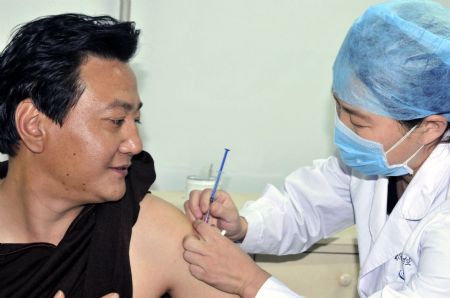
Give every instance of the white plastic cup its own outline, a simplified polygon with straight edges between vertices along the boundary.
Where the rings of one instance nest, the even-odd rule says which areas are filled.
[[[214,186],[216,177],[208,177],[208,178],[196,176],[197,175],[191,175],[186,177],[186,185],[185,198],[189,200],[189,195],[192,190],[203,190],[209,188],[213,188]],[[219,181],[219,185],[220,187],[220,183]]]

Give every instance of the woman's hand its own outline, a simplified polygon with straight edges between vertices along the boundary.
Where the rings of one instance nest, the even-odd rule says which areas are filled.
[[[217,191],[215,200],[211,205],[210,203],[211,189],[207,189],[202,191],[195,190],[190,193],[189,200],[184,203],[185,213],[191,221],[202,219],[210,208],[210,212],[209,223],[215,225],[222,230],[226,230],[226,236],[234,241],[240,241],[244,239],[247,231],[247,223],[243,217],[240,217],[237,209],[229,194],[223,191]]]
[[[106,295],[101,297],[102,298],[119,298],[119,295],[116,293],[110,293]],[[54,298],[65,298],[65,296],[62,290],[60,290],[55,294]]]
[[[269,274],[256,265],[248,255],[232,242],[221,235],[220,231],[216,228],[200,220],[195,220],[192,225],[200,236],[188,236],[184,238],[183,245],[185,249],[184,258],[189,264],[189,268],[192,275],[198,279],[207,283],[223,291],[245,297],[254,297],[260,288],[270,276]]]

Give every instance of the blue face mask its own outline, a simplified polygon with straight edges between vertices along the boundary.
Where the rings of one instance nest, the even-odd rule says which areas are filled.
[[[342,161],[348,166],[364,174],[369,175],[398,176],[409,174],[413,174],[413,170],[406,164],[423,148],[423,145],[409,158],[403,163],[395,165],[389,165],[387,159],[386,154],[388,153],[400,144],[413,132],[416,127],[414,127],[386,152],[385,153],[382,144],[362,138],[346,126],[336,114],[335,127],[335,132],[334,141],[339,151]]]

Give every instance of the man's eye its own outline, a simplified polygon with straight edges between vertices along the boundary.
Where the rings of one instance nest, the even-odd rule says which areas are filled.
[[[134,120],[136,122],[134,123],[141,124],[141,120],[139,118]]]
[[[111,119],[112,123],[117,126],[121,126],[124,122],[124,119]]]

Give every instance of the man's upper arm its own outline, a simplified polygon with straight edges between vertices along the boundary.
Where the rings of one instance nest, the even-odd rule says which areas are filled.
[[[188,265],[184,260],[182,242],[184,235],[193,234],[192,226],[185,216],[175,207],[163,200],[152,195],[148,195],[141,203],[141,208],[137,222],[134,227],[130,247],[130,259],[133,276],[134,297],[149,297],[149,293],[156,293],[155,297],[159,297],[160,292],[168,291],[172,297],[237,297],[219,291],[196,279],[190,274]]]

